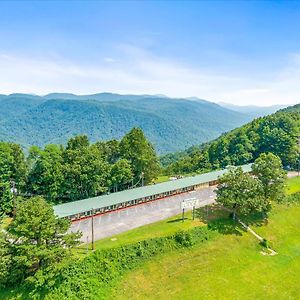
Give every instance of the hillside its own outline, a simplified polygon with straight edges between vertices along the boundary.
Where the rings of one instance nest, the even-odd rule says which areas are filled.
[[[198,101],[193,101],[185,99],[173,99],[162,96],[132,95],[122,95],[106,93],[91,95],[84,95],[62,94],[56,93],[41,97],[33,95],[15,94],[7,96],[0,96],[1,111],[0,116],[0,139],[7,141],[13,141],[21,144],[27,148],[32,145],[43,146],[50,143],[65,143],[70,137],[80,134],[87,134],[92,141],[116,138],[118,139],[135,126],[142,128],[146,135],[154,145],[159,153],[164,153],[182,150],[195,144],[206,142],[215,138],[221,134],[241,125],[250,120],[251,116],[234,111],[204,100]]]
[[[256,119],[246,124],[227,133],[208,143],[192,147],[183,152],[167,154],[161,158],[161,162],[166,168],[166,173],[170,174],[175,173],[197,173],[216,168],[223,168],[229,165],[240,165],[254,161],[262,152],[272,152],[280,157],[285,167],[290,168],[296,168],[298,164],[299,150],[297,145],[300,132],[300,113],[299,104],[281,110],[274,114]]]

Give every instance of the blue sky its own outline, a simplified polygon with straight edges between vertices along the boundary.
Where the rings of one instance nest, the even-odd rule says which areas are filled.
[[[163,94],[175,97],[184,97],[195,96],[213,101],[223,101],[238,104],[250,104],[265,105],[298,103],[300,94],[300,2],[278,1],[192,1],[112,1],[108,2],[92,1],[15,1],[4,2],[0,1],[0,93],[24,92],[29,93],[44,94],[52,92],[71,92],[81,94],[109,91],[113,92],[139,94]]]

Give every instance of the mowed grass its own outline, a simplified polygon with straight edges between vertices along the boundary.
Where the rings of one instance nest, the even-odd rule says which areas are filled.
[[[192,219],[192,212],[190,211],[185,213],[185,219],[183,223],[181,214],[162,221],[139,227],[129,231],[111,237],[96,241],[95,244],[95,250],[103,249],[112,248],[124,245],[129,244],[148,239],[158,237],[168,236],[173,234],[181,230],[187,230],[195,227],[205,225],[198,218]],[[87,252],[86,250],[87,246],[83,245],[74,251],[76,251],[83,254]],[[89,244],[88,248],[91,249],[91,244]]]
[[[162,176],[159,176],[154,180],[153,181],[154,184],[166,182],[170,180],[170,176],[164,175],[160,175]]]
[[[219,238],[201,246],[157,256],[137,269],[127,274],[113,292],[110,299],[300,299],[300,216],[300,206],[295,206],[276,205],[271,214],[267,225],[255,227],[251,226],[270,242],[272,247],[279,253],[275,256],[266,256],[261,253],[262,248],[254,237],[250,234],[241,230],[235,233],[228,233],[220,232]]]
[[[291,178],[287,180],[287,193],[290,194],[298,192],[300,192],[300,176],[296,176],[296,177]]]

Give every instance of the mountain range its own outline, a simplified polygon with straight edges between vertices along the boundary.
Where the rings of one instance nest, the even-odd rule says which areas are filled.
[[[77,95],[65,93],[54,93],[44,96],[22,94],[0,95],[0,139],[19,143],[28,149],[32,145],[43,146],[50,143],[59,143],[64,144],[70,137],[80,134],[87,134],[91,141],[112,139],[121,137],[133,127],[141,127],[160,154],[182,150],[195,144],[203,143],[215,138],[221,134],[241,125],[253,119],[253,113],[239,111],[208,101],[196,98],[183,99],[171,98],[161,95],[122,95],[110,93],[103,93],[91,95]],[[255,117],[260,116],[259,112],[256,112]],[[261,116],[266,113],[262,109]]]
[[[282,105],[262,106],[258,106],[250,105],[242,106],[231,104],[232,103],[219,102],[218,104],[222,106],[231,110],[243,113],[253,117],[254,118],[268,115],[274,113],[279,110],[284,108],[288,105]]]

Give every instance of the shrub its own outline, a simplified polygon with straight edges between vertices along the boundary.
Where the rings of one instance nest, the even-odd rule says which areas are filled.
[[[263,247],[268,248],[269,248],[269,244],[267,240],[265,239],[263,239],[260,243]]]

